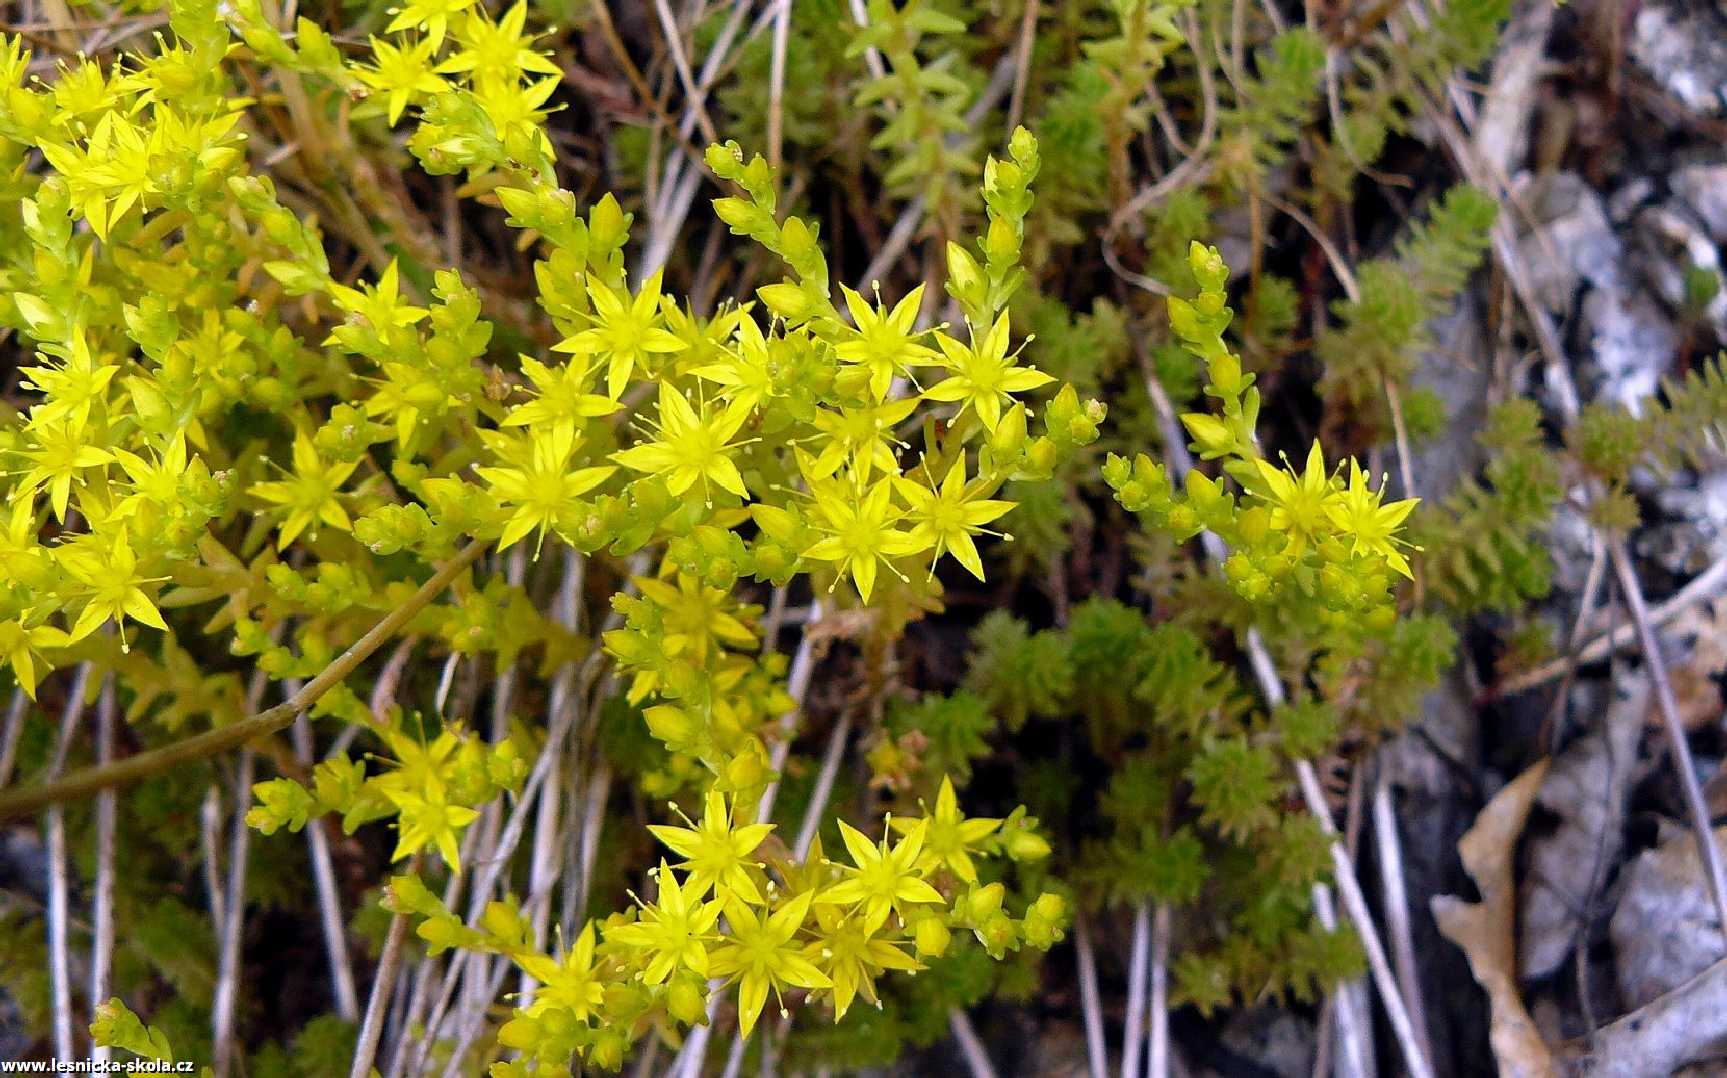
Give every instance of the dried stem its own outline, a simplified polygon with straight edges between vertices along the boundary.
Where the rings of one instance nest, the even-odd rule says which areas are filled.
[[[1155,908],[1153,916],[1150,981],[1150,1028],[1148,1040],[1146,1078],[1169,1078],[1168,985],[1168,964],[1171,930],[1171,909],[1167,903],[1159,903]]]
[[[526,827],[528,811],[538,791],[553,778],[551,753],[541,752],[537,758],[489,858],[479,861],[467,922],[470,928],[478,926],[485,904],[519,844]],[[458,1046],[446,1074],[454,1075],[458,1071],[461,1058],[477,1036],[488,1004],[496,995],[509,964],[505,959],[494,963],[485,954],[467,952],[464,961],[453,962],[440,998],[448,1000],[458,968],[467,977],[470,988],[457,1018]],[[561,743],[568,735],[578,707],[551,708],[551,724],[547,731],[547,744]],[[606,653],[596,648],[577,676],[578,694],[596,676]],[[635,577],[646,570],[645,552],[632,557],[627,577]],[[599,629],[602,634],[621,623],[621,616],[613,611]],[[434,1028],[441,1023],[442,1002],[428,1027]],[[634,593],[634,583],[627,583],[625,593]]]
[[[880,51],[871,45],[864,52],[866,67],[873,79],[880,80],[886,77],[886,67]],[[849,0],[849,10],[858,28],[867,29],[870,24],[865,0]]]
[[[1399,831],[1396,820],[1385,749],[1381,749],[1375,776],[1371,810],[1386,920],[1401,998],[1409,1013],[1413,1035],[1423,1057],[1432,1061],[1432,1043],[1428,1034],[1416,960]],[[1392,422],[1402,488],[1405,498],[1418,498],[1413,475],[1413,457],[1401,398],[1396,381],[1388,375],[1382,382]],[[1422,573],[1415,574],[1412,601],[1418,608],[1422,600]]]
[[[457,1078],[462,1072],[462,1064],[468,1052],[479,1036],[483,1023],[485,1012],[483,1008],[475,1008],[467,1017],[460,1030],[456,1045],[443,1072],[443,1078]],[[488,982],[482,986],[482,996],[487,1000],[494,998],[500,989],[508,968],[508,963],[500,959]],[[486,966],[482,964],[477,967],[483,971]]]
[[[739,1078],[746,1053],[748,1040],[740,1033],[735,1035],[729,1050],[721,1078]],[[767,1033],[765,1027],[763,1031],[764,1043]]]
[[[257,738],[281,730],[343,679],[435,598],[482,553],[485,545],[475,542],[457,554],[402,605],[394,609],[290,700],[235,723],[112,763],[84,769],[57,781],[0,792],[0,821],[15,818],[64,801],[78,799],[107,788],[126,785],[179,766],[225,752]]]
[[[372,987],[350,1072],[350,1078],[368,1078],[379,1046],[385,1015],[400,967],[403,944],[408,924],[408,915],[404,912],[398,912],[393,915]]]
[[[1373,1072],[1368,1062],[1365,1031],[1371,1027],[1368,1019],[1358,1008],[1359,997],[1350,991],[1350,983],[1338,985],[1330,994],[1327,1000],[1340,1050],[1337,1067],[1340,1073],[1358,1078],[1369,1078]],[[1326,931],[1335,931],[1338,926],[1332,891],[1321,884],[1314,884],[1311,890],[1316,919]],[[1341,844],[1334,841],[1332,848],[1334,853],[1342,849]],[[1329,817],[1324,822],[1329,825]]]
[[[1565,675],[1570,667],[1601,661],[1616,651],[1631,647],[1638,640],[1636,623],[1628,620],[1596,636],[1575,651],[1575,655],[1555,660],[1505,680],[1493,688],[1492,695],[1499,696],[1525,691]],[[1665,626],[1698,604],[1713,599],[1727,587],[1727,559],[1716,562],[1667,599],[1648,610],[1647,619],[1653,628]]]
[[[579,917],[586,908],[593,885],[593,872],[605,819],[605,809],[610,793],[612,773],[609,763],[602,759],[596,764],[588,782],[586,805],[580,833],[578,868],[577,907],[574,917]]]
[[[706,141],[712,143],[719,141],[716,130],[705,108],[705,95],[697,85],[683,46],[681,34],[667,0],[655,0],[655,8],[667,46],[686,96],[687,108],[692,111]]]
[[[228,872],[219,937],[218,970],[212,1009],[212,1038],[213,1068],[218,1078],[226,1076],[234,1063],[236,1009],[240,989],[242,949],[245,908],[245,887],[251,830],[246,821],[254,770],[255,759],[251,748],[243,748],[236,762],[234,776],[235,805],[230,839]],[[259,667],[253,672],[244,703],[248,712],[257,711],[269,681],[265,671]]]
[[[74,1056],[69,948],[69,871],[64,813],[58,804],[47,813],[46,826],[49,873],[48,920],[47,927],[54,1052],[57,1059],[72,1060]],[[61,726],[50,771],[51,778],[63,769],[74,730],[82,715],[87,686],[92,667],[88,661],[77,666],[63,712]]]
[[[984,1047],[969,1018],[963,1010],[955,1008],[949,1011],[950,1028],[966,1062],[973,1078],[996,1078],[996,1073]]]
[[[207,789],[200,811],[200,827],[204,882],[213,925],[220,926],[224,921],[225,901],[221,884],[219,844],[222,815],[222,803],[219,786],[213,782]]]
[[[96,859],[89,1003],[93,1010],[109,998],[114,940],[114,898],[116,847],[117,799],[115,791],[107,790],[98,795],[96,806]],[[116,700],[113,674],[104,677],[97,704],[96,759],[99,764],[111,761],[113,755],[116,714]],[[104,1046],[92,1046],[92,1061],[106,1063],[111,1059],[111,1050]]]
[[[439,991],[409,1067],[414,1074],[421,1073],[462,973],[466,968],[465,955],[453,955],[446,967]],[[519,674],[519,664],[512,663],[500,672],[496,680],[492,699],[490,731],[493,742],[505,740],[509,732],[509,712]],[[494,859],[501,825],[502,803],[494,798],[483,807],[481,816],[472,829],[479,837],[475,843],[475,860],[486,862]],[[521,587],[525,579],[527,562],[525,546],[519,544],[511,550],[505,572],[506,581],[513,587]],[[490,893],[476,888],[470,892],[468,918],[473,924],[481,914]]]
[[[1201,131],[1194,145],[1179,164],[1163,177],[1142,188],[1113,213],[1104,233],[1103,245],[1105,252],[1111,252],[1114,240],[1121,230],[1168,194],[1208,175],[1212,166],[1204,159],[1215,136],[1219,105],[1210,65],[1201,62],[1197,65],[1203,108]],[[1197,40],[1200,35],[1197,20],[1190,11],[1184,13],[1184,25],[1189,41]]]
[[[347,943],[346,928],[330,853],[328,833],[320,822],[314,822],[305,829],[308,842],[308,850],[320,912],[320,921],[331,975],[337,1015],[349,1023],[360,1020],[357,995]],[[296,758],[309,769],[313,766],[313,741],[310,723],[303,713],[298,716],[292,728]]]
[[[801,823],[794,850],[794,857],[800,861],[807,857],[817,834],[834,786],[852,724],[852,713],[848,710],[842,713],[832,732],[813,791]]]
[[[431,998],[431,985],[437,975],[442,959],[424,955],[415,961],[415,973],[405,1012],[397,1014],[394,1020],[398,1034],[390,1039],[389,1064],[384,1073],[388,1078],[398,1078],[410,1068],[416,1075],[422,1071],[425,1054],[435,1036],[435,1024],[421,1021]],[[445,885],[441,900],[445,908],[454,908],[459,899],[464,877],[459,873],[451,871]],[[458,850],[458,862],[469,864],[482,837],[471,826],[462,836]],[[426,1033],[412,1044],[406,1033],[418,1026]]]
[[[1611,536],[1608,540],[1609,553],[1643,650],[1692,828],[1696,837],[1719,923],[1727,927],[1727,875],[1711,824],[1711,816],[1698,782],[1684,727],[1657,640],[1650,622],[1644,598],[1622,536]]]
[[[1424,1006],[1413,939],[1401,846],[1385,754],[1381,752],[1376,774],[1372,804],[1372,819],[1392,955],[1404,1002],[1410,1014],[1415,1036],[1426,1058],[1433,1059],[1432,1044],[1427,1031]]]
[[[338,1016],[351,1023],[359,1021],[360,1015],[339,891],[334,872],[327,831],[320,821],[306,827],[309,854],[320,911],[320,923],[332,979],[332,987]],[[296,717],[291,730],[297,759],[310,770],[314,765],[314,744],[310,721],[304,712]],[[300,690],[298,678],[284,681],[284,691],[290,698]]]
[[[691,1029],[688,1038],[666,1073],[667,1078],[700,1078],[709,1041],[711,1037],[723,982],[716,979],[709,982],[708,988],[709,994],[706,1019],[704,1023]]]
[[[8,785],[15,762],[17,750],[29,699],[21,687],[15,689],[6,715],[4,731],[0,733],[0,789]]]
[[[702,178],[701,170],[686,166],[686,158],[680,152],[668,156],[665,170],[664,193],[649,215],[649,232],[638,273],[644,278],[663,267],[693,203],[695,192]],[[700,79],[693,95],[689,96],[678,128],[681,138],[687,139],[693,131],[699,114],[705,107],[706,96],[719,76],[723,62],[733,45],[750,6],[750,0],[736,0],[731,13],[703,63]]]
[[[1040,6],[1039,0],[1025,0],[1015,58],[1014,79],[1005,130],[1011,134],[1019,125],[1024,113],[1024,108]]]
[[[771,762],[775,776],[768,784],[758,804],[756,816],[757,821],[770,821],[779,786],[779,777],[785,766],[814,669],[815,662],[813,628],[821,619],[824,609],[819,603],[812,603],[810,618],[793,658],[788,676],[787,691],[794,704],[778,720],[778,740],[771,752]]]
[[[664,130],[670,133],[675,143],[698,170],[704,168],[700,151],[690,145],[687,138],[678,133],[678,128],[664,112],[659,99],[647,82],[618,33],[605,0],[590,0],[590,10],[611,54],[645,107],[653,113],[654,118]]]
[[[249,849],[250,829],[245,822],[255,758],[251,748],[243,748],[236,761],[234,778],[235,808],[230,839],[228,872],[219,940],[218,972],[212,1009],[212,1038],[213,1070],[218,1078],[225,1078],[233,1064],[236,1045],[234,1035],[235,1015],[240,987],[240,972],[245,903],[244,887]]]
[[[770,60],[769,93],[769,108],[767,130],[768,163],[777,173],[783,162],[783,119],[786,58],[792,7],[791,0],[777,0],[774,18]]]
[[[1681,787],[1719,921],[1727,925],[1727,880],[1689,750],[1641,586],[1622,537],[1609,536],[1609,554],[1650,672]],[[1575,423],[1581,411],[1580,397],[1567,365],[1558,333],[1536,293],[1531,276],[1521,260],[1509,219],[1501,214],[1491,232],[1495,254],[1527,316],[1543,358],[1547,386],[1567,423]],[[1467,179],[1503,199],[1511,197],[1502,171],[1483,159],[1448,111],[1432,105],[1426,112],[1434,118],[1442,139]],[[1598,483],[1590,483],[1590,496],[1598,495]],[[1462,122],[1467,125],[1473,119],[1465,112]]]
[[[576,665],[567,663],[557,672],[550,698],[547,727],[563,730],[566,735],[555,740],[548,738],[541,750],[541,759],[549,759],[550,776],[540,792],[530,862],[529,895],[548,893],[562,868],[556,853],[563,797],[560,781],[554,781],[565,765],[565,743],[568,731],[577,724],[584,707],[576,686]],[[578,627],[580,595],[586,562],[580,551],[567,550],[564,570],[554,611],[555,621],[573,633]],[[550,902],[538,904],[531,918],[534,946],[543,947],[550,917]],[[538,981],[524,969],[519,977],[519,1006],[528,1007],[533,1001]]]
[[[1609,555],[1631,614],[1632,623],[1649,668],[1691,824],[1705,869],[1718,918],[1727,925],[1727,877],[1710,825],[1710,818],[1697,781],[1683,727],[1654,632],[1647,604],[1622,537],[1608,537]],[[1496,221],[1492,234],[1494,251],[1529,319],[1543,358],[1547,385],[1567,422],[1575,422],[1581,410],[1579,394],[1570,374],[1556,330],[1536,294],[1527,269],[1521,261],[1508,220],[1503,215]],[[1504,198],[1508,194],[1502,176],[1481,159],[1454,119],[1437,108],[1431,108],[1442,137],[1468,180]],[[1598,494],[1592,482],[1590,494]]]
[[[1120,1073],[1123,1078],[1135,1078],[1138,1072],[1143,1039],[1142,1028],[1144,1020],[1151,928],[1150,905],[1142,901],[1134,908],[1129,963],[1128,991],[1124,1021],[1123,1055]]]
[[[1088,1065],[1090,1078],[1105,1078],[1107,1071],[1107,1051],[1103,1025],[1094,951],[1090,936],[1088,922],[1082,911],[1075,916],[1073,937],[1075,946],[1081,1003],[1086,1040]]]

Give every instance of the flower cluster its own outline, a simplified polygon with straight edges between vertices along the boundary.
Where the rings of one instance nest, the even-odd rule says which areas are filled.
[[[733,592],[809,576],[821,605],[923,610],[938,604],[946,562],[982,578],[980,545],[1014,508],[1006,484],[1043,477],[1095,436],[1104,411],[1023,361],[1008,315],[1040,151],[1023,128],[982,172],[985,227],[975,246],[948,245],[946,292],[958,321],[930,325],[938,295],[835,288],[814,226],[782,210],[773,171],[732,144],[710,147],[704,165],[735,193],[714,202],[720,221],[783,261],[787,275],[708,312],[666,290],[662,273],[626,271],[631,217],[609,193],[584,206],[558,184],[555,148],[543,125],[559,68],[536,49],[523,3],[495,16],[479,4],[411,1],[355,56],[306,17],[289,32],[257,1],[170,0],[168,40],[110,65],[80,58],[39,82],[21,38],[0,37],[0,159],[16,164],[0,233],[0,319],[38,358],[21,373],[29,407],[0,427],[7,514],[0,541],[0,660],[30,693],[46,671],[81,660],[124,671],[140,702],[177,722],[233,709],[233,674],[199,670],[200,632],[271,679],[307,679],[370,654],[390,618],[404,643],[510,667],[526,652],[569,681],[579,656],[610,660],[672,761],[643,783],[659,796],[699,791],[709,808],[701,827],[661,835],[689,860],[660,872],[657,905],[603,930],[585,929],[557,959],[511,950],[548,988],[508,1035],[550,1059],[600,998],[580,970],[627,952],[629,999],[647,1000],[710,975],[737,978],[750,1023],[769,989],[821,989],[841,1015],[883,969],[913,969],[951,927],[975,930],[993,954],[1056,934],[1060,902],[1039,901],[1026,923],[1004,913],[1002,885],[978,883],[971,857],[1041,842],[958,817],[951,787],[930,823],[878,848],[846,831],[852,866],[751,859],[770,825],[745,818],[773,777],[767,720],[792,709],[782,658],[758,652],[760,612]],[[394,817],[397,859],[434,849],[453,871],[470,821],[523,780],[527,745],[389,717],[332,677],[311,712],[358,724],[386,750],[381,772],[345,755],[318,764],[308,785],[286,778],[260,782],[249,821],[265,833],[338,812],[347,827]],[[356,129],[382,136],[398,125],[427,173],[467,175],[461,193],[504,215],[536,255],[537,311],[527,311],[444,263],[418,210],[352,149]],[[550,547],[619,579],[603,651],[528,599],[521,566]],[[335,269],[318,221],[336,221],[357,244],[360,267]],[[311,182],[283,192],[261,169],[296,153]],[[594,1036],[643,1029],[622,1003]],[[722,872],[708,869],[720,837],[734,853]],[[265,102],[236,89],[269,81]]]
[[[527,769],[519,737],[489,744],[458,729],[441,729],[429,740],[398,713],[375,726],[374,731],[390,750],[389,769],[369,775],[364,764],[342,753],[328,757],[315,767],[311,789],[288,777],[256,783],[253,792],[259,803],[247,813],[247,824],[268,835],[283,827],[298,832],[310,819],[329,813],[339,814],[346,834],[364,823],[395,816],[399,838],[391,858],[398,861],[431,845],[453,869],[459,868],[458,846],[464,829],[478,816],[477,807],[519,787]]]
[[[1201,291],[1193,303],[1174,296],[1168,301],[1171,326],[1187,348],[1206,364],[1205,393],[1219,402],[1221,414],[1191,413],[1180,416],[1193,440],[1190,447],[1203,461],[1217,461],[1243,492],[1238,498],[1223,480],[1196,468],[1188,472],[1182,490],[1175,489],[1162,465],[1143,453],[1131,460],[1111,453],[1103,473],[1121,505],[1181,542],[1209,530],[1231,547],[1222,569],[1237,592],[1249,602],[1276,603],[1320,617],[1328,627],[1346,631],[1352,626],[1382,632],[1396,619],[1391,592],[1397,577],[1411,575],[1399,532],[1416,499],[1388,503],[1353,459],[1346,479],[1328,464],[1316,440],[1301,466],[1265,460],[1257,447],[1258,390],[1222,337],[1232,318],[1224,290],[1228,272],[1217,250],[1194,242],[1188,262]]]
[[[747,1037],[770,1004],[784,1016],[790,994],[827,1005],[837,1023],[858,1000],[880,1006],[879,981],[886,972],[914,973],[960,944],[955,933],[966,934],[994,957],[1025,946],[1043,951],[1061,939],[1068,912],[1061,896],[1045,891],[1017,917],[1006,908],[1002,882],[981,883],[974,859],[1040,860],[1050,849],[1022,813],[1008,820],[967,818],[960,812],[952,783],[944,783],[934,810],[921,818],[890,817],[884,837],[876,841],[841,821],[839,826],[848,862],[827,859],[817,839],[806,857],[798,857],[774,836],[772,824],[742,823],[736,802],[715,791],[707,793],[701,820],[650,829],[682,861],[663,861],[650,873],[654,898],[599,922],[588,922],[552,957],[532,946],[529,921],[514,902],[493,902],[478,927],[468,927],[412,875],[394,879],[390,905],[420,918],[416,933],[436,952],[455,946],[507,955],[542,987],[499,1033],[502,1043],[522,1051],[522,1059],[493,1067],[494,1075],[528,1074],[532,1067],[567,1069],[573,1058],[610,1070],[619,1066],[630,1043],[655,1028],[670,1034],[705,1020],[713,984],[736,985],[737,1025]]]

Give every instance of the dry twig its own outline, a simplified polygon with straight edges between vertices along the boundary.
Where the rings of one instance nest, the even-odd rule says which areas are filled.
[[[389,613],[289,701],[228,725],[111,763],[84,769],[63,778],[39,785],[0,792],[0,821],[28,814],[42,808],[91,795],[99,790],[126,785],[190,762],[216,755],[284,728],[401,629],[474,561],[484,549],[484,544],[473,543],[458,553],[401,605]]]
[[[1105,1078],[1107,1071],[1107,1051],[1104,1033],[1094,950],[1091,940],[1088,923],[1082,911],[1075,915],[1073,938],[1075,947],[1090,1078]]]
[[[1148,1038],[1146,1078],[1168,1078],[1170,1070],[1168,1015],[1168,964],[1171,930],[1171,909],[1167,903],[1159,903],[1155,908],[1153,918],[1150,987],[1150,1028]]]
[[[228,871],[220,927],[217,978],[212,1009],[212,1037],[213,1069],[219,1078],[229,1073],[237,1046],[234,1032],[240,987],[245,904],[245,889],[251,830],[245,819],[249,806],[255,760],[252,750],[245,746],[235,762],[233,783],[235,804],[229,842]],[[246,711],[257,712],[269,679],[263,668],[254,671],[246,696]]]
[[[987,1053],[968,1016],[961,1010],[956,1008],[949,1011],[950,1028],[966,1062],[972,1078],[996,1078],[996,1072],[988,1057]]]
[[[1129,961],[1128,991],[1124,1021],[1124,1037],[1121,1073],[1122,1078],[1135,1078],[1139,1070],[1139,1064],[1144,1037],[1141,1032],[1145,1015],[1145,999],[1150,947],[1151,919],[1149,903],[1141,902],[1134,909]]]
[[[73,1039],[69,931],[69,870],[63,807],[55,803],[48,813],[45,826],[49,871],[48,919],[47,923],[53,1042],[56,1058],[66,1060],[75,1059]],[[51,780],[63,769],[70,747],[73,732],[82,715],[92,664],[84,661],[76,668],[63,713],[61,725],[49,774]]]
[[[109,998],[114,941],[114,893],[116,861],[117,796],[114,790],[103,790],[96,799],[96,863],[89,1003],[93,1011]],[[97,704],[96,758],[99,764],[112,761],[117,707],[113,674],[104,677]],[[92,1046],[92,1061],[106,1063],[111,1059],[111,1050],[104,1046]]]
[[[328,835],[321,821],[312,821],[306,828],[308,851],[320,913],[320,924],[331,974],[336,1013],[346,1022],[359,1021],[358,1000],[347,943],[346,930],[330,852]],[[293,726],[293,739],[297,759],[310,770],[314,763],[312,731],[307,716],[299,715]]]

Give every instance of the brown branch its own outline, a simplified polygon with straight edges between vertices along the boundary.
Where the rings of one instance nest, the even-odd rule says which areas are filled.
[[[127,785],[184,764],[214,756],[287,727],[301,711],[309,710],[323,694],[340,682],[442,592],[484,551],[485,544],[472,542],[449,561],[409,599],[387,615],[291,699],[238,722],[140,754],[112,764],[87,768],[52,782],[0,792],[0,821],[26,816],[42,808],[85,797],[103,789]]]

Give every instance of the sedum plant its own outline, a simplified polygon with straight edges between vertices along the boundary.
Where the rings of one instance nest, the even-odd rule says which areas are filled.
[[[1074,906],[1104,940],[1133,920],[1136,946],[1098,952],[1105,996],[1143,979],[1150,906],[1176,918],[1175,997],[1209,1011],[1236,1001],[1310,997],[1356,970],[1362,947],[1316,921],[1312,890],[1333,872],[1322,827],[1295,807],[1297,760],[1340,771],[1403,722],[1455,652],[1455,630],[1522,622],[1550,588],[1546,528],[1576,475],[1605,486],[1591,523],[1624,529],[1638,437],[1665,468],[1718,456],[1719,370],[1675,384],[1643,421],[1594,408],[1556,450],[1534,401],[1512,395],[1484,423],[1485,466],[1453,489],[1385,496],[1377,448],[1394,443],[1400,466],[1445,417],[1422,381],[1430,335],[1490,246],[1492,195],[1456,186],[1397,240],[1374,224],[1382,203],[1416,216],[1431,169],[1404,170],[1495,43],[1505,0],[1458,1],[1431,15],[1384,5],[1304,26],[1276,4],[794,0],[784,5],[310,3],[134,2],[168,21],[76,56],[60,32],[7,37],[0,53],[0,318],[21,361],[1,424],[0,664],[63,728],[26,721],[5,815],[128,780],[116,990],[148,1018],[104,1004],[98,1040],[264,1074],[332,1074],[366,1053],[357,1007],[221,1064],[223,962],[185,851],[216,846],[197,799],[226,778],[249,786],[252,906],[307,913],[294,832],[336,840],[373,883],[344,935],[404,961],[406,1034],[377,1053],[380,1070],[559,1071],[677,1047],[681,1074],[699,1067],[709,1031],[788,1070],[875,1065],[948,1034],[950,1013],[990,997],[1027,1000],[1071,963],[1038,964]],[[51,958],[36,920],[0,913],[0,974],[33,1025],[48,1025]],[[106,691],[125,718],[120,758],[74,734]],[[77,802],[64,810],[76,854],[101,828]],[[1181,411],[1196,469],[1159,422]],[[793,751],[814,733],[833,736],[827,757]],[[854,736],[868,768],[841,766]]]
[[[947,784],[929,812],[888,814],[871,835],[842,822],[844,858],[783,843],[768,813],[796,700],[751,593],[806,578],[831,617],[868,610],[885,638],[940,600],[943,562],[983,578],[978,542],[1015,507],[1003,485],[1043,479],[1095,435],[1104,410],[1067,387],[1034,401],[1053,379],[1022,361],[1009,316],[1039,148],[1023,128],[981,170],[985,226],[975,245],[948,244],[946,289],[961,320],[925,329],[926,289],[891,297],[834,285],[815,224],[783,211],[773,170],[732,143],[709,147],[701,164],[734,192],[713,205],[730,232],[779,258],[784,276],[706,315],[665,287],[661,272],[627,273],[631,218],[609,194],[583,204],[562,183],[544,121],[555,68],[535,47],[521,4],[497,16],[476,5],[409,4],[353,56],[305,17],[290,32],[257,0],[226,6],[174,0],[167,35],[109,65],[78,58],[39,81],[20,37],[0,43],[0,150],[9,164],[0,318],[38,357],[23,373],[29,402],[4,424],[8,508],[0,656],[26,694],[70,664],[115,680],[133,715],[178,715],[138,733],[158,751],[0,798],[6,812],[131,780],[282,729],[301,712],[347,726],[369,746],[257,784],[247,822],[266,835],[338,814],[345,833],[387,820],[400,864],[384,902],[430,949],[506,956],[537,989],[496,1032],[496,1074],[619,1067],[635,1042],[711,1022],[721,989],[733,985],[739,1032],[794,1003],[842,1018],[891,974],[913,974],[970,940],[991,957],[1059,940],[1066,910],[1059,894],[1008,892],[998,861],[1035,862],[1048,851],[1023,809],[1002,820],[967,817]],[[548,933],[541,895],[495,897],[464,918],[426,886],[436,864],[466,875],[479,821],[502,798],[553,797],[543,766],[579,719],[603,666],[660,749],[642,788],[691,806],[681,823],[649,827],[664,849],[627,908]],[[537,314],[519,309],[414,243],[374,231],[368,213],[415,228],[345,146],[398,128],[426,173],[452,176],[536,250]],[[391,672],[367,660],[390,639],[502,671],[535,664],[555,680],[549,728],[508,721],[484,735],[443,690],[423,713],[392,706]],[[304,146],[323,146],[348,226],[339,245],[255,166],[282,118]],[[585,569],[618,565],[610,619],[596,635],[528,599],[526,562],[564,557],[568,607]],[[241,721],[222,650],[290,690],[288,702]],[[175,733],[207,713],[217,729],[175,742]]]
[[[1257,380],[1224,338],[1234,315],[1225,298],[1228,272],[1216,249],[1193,243],[1188,258],[1198,295],[1168,299],[1170,327],[1202,367],[1213,408],[1179,416],[1200,462],[1176,482],[1168,465],[1145,453],[1107,456],[1101,473],[1120,504],[1159,537],[1171,586],[1150,596],[1150,612],[1101,596],[1080,602],[1054,627],[1036,631],[1004,612],[990,613],[975,631],[973,663],[956,694],[925,698],[898,718],[900,750],[884,749],[871,759],[882,771],[906,773],[914,746],[933,767],[953,772],[989,752],[987,738],[998,726],[1020,738],[1057,738],[1061,773],[1103,770],[1108,779],[1094,796],[1072,783],[1027,781],[1044,819],[1098,819],[1101,829],[1057,845],[1056,860],[1086,907],[1159,907],[1185,920],[1170,962],[1174,998],[1207,1013],[1237,1001],[1314,998],[1359,971],[1362,955],[1349,928],[1316,924],[1312,888],[1331,879],[1331,837],[1312,816],[1291,809],[1294,763],[1343,753],[1349,740],[1376,735],[1400,722],[1448,663],[1456,639],[1442,620],[1399,612],[1398,587],[1412,577],[1415,551],[1402,535],[1416,500],[1389,501],[1356,461],[1329,462],[1316,441],[1300,462],[1272,461],[1261,451]],[[1261,706],[1233,660],[1262,634],[1276,682]],[[1204,546],[1218,562],[1211,572],[1181,555]]]

